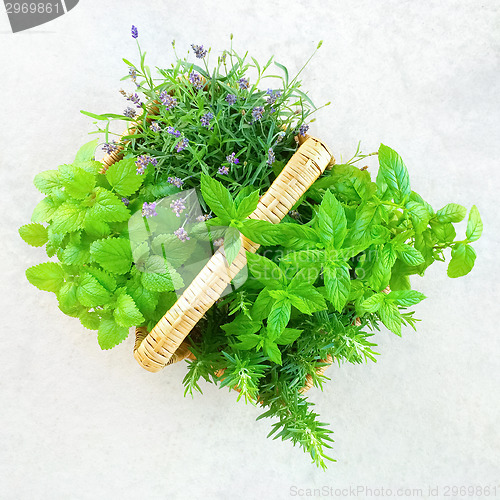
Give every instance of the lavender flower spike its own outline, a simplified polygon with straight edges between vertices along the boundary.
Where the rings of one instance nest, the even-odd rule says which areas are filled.
[[[174,231],[174,235],[176,235],[180,241],[183,241],[190,240],[190,236],[189,238],[187,231],[182,227]]]
[[[301,136],[305,136],[309,128],[309,125],[305,124],[302,124],[299,129],[299,133]]]
[[[220,166],[218,170],[218,174],[223,175],[227,175],[229,172],[229,168],[226,166]]]
[[[145,202],[143,203],[142,212],[142,216],[145,217],[150,218],[158,215],[156,211],[156,202],[149,203]]]
[[[186,208],[185,204],[184,203],[184,199],[179,198],[175,200],[170,204],[170,207],[177,217],[180,217],[180,215]]]
[[[228,94],[225,99],[230,105],[234,105],[236,103],[237,99],[236,95],[232,94]]]
[[[177,99],[171,96],[170,95],[167,91],[162,91],[160,94],[160,99],[162,103],[166,108],[168,110],[174,109],[172,108],[177,105]]]
[[[207,50],[204,50],[203,45],[200,46],[200,45],[191,44],[191,46],[197,58],[201,59],[205,57],[207,53]]]
[[[238,81],[239,87],[239,88],[243,90],[249,88],[249,79],[244,78],[240,78]]]
[[[136,26],[132,25],[131,30],[131,32],[132,38],[137,39],[138,37],[138,30]]]
[[[236,153],[234,152],[233,151],[230,155],[226,156],[226,161],[230,163],[231,164],[237,164],[239,163],[239,159],[235,157]]]
[[[179,152],[180,152],[185,149],[188,145],[189,141],[187,138],[183,138],[182,140],[177,143],[176,147],[176,151]]]
[[[132,118],[136,116],[136,112],[135,109],[131,108],[132,107],[127,107],[123,113],[123,115],[129,118]]]

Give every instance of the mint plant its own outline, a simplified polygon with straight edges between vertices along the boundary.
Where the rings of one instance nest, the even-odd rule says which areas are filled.
[[[209,68],[210,51],[193,44],[194,54],[203,67],[176,56],[176,62],[153,77],[139,46],[140,65],[124,60],[129,69],[126,78],[134,87],[133,93],[121,92],[130,104],[121,114],[84,113],[100,122],[97,132],[104,135],[104,151],[121,155],[121,159],[106,169],[95,157],[98,139],[83,145],[72,163],[36,175],[34,184],[45,196],[33,211],[32,222],[19,228],[20,235],[30,246],[45,246],[49,261],[28,268],[26,278],[39,289],[55,293],[61,312],[79,319],[84,327],[96,331],[100,347],[107,350],[125,340],[131,326],[144,326],[150,331],[172,305],[185,284],[180,268],[190,263],[197,245],[207,239],[214,247],[222,243],[229,263],[241,250],[241,234],[261,245],[256,254],[247,253],[249,275],[244,284],[215,303],[188,338],[195,360],[189,362],[184,382],[185,394],[201,393],[200,379],[239,391],[236,399],[263,407],[261,418],[274,418],[270,437],[289,440],[309,453],[314,463],[325,468],[333,433],[319,417],[302,391],[307,377],[320,388],[327,378],[316,371],[332,359],[339,364],[377,361],[375,334],[382,326],[400,336],[404,326],[416,327],[413,309],[425,296],[411,287],[411,275],[422,275],[434,261],[443,261],[450,248],[448,274],[452,279],[471,272],[476,256],[473,244],[484,230],[477,207],[470,208],[464,237],[457,237],[456,225],[468,215],[465,207],[451,203],[436,211],[420,195],[411,190],[408,171],[399,154],[382,144],[376,154],[380,165],[376,177],[355,165],[367,156],[357,151],[352,159],[323,173],[280,224],[248,218],[262,196],[297,148],[295,136],[305,135],[317,109],[300,87],[299,74],[291,79],[285,66],[275,63],[280,75],[268,74],[274,59],[261,66],[255,58],[241,57],[231,48],[218,57],[216,66]],[[188,225],[190,214],[184,194],[193,188],[204,212]],[[131,126],[120,142],[111,138],[110,123],[124,119]],[[157,233],[170,221],[180,221],[176,231]],[[262,91],[259,86],[269,77],[279,86]],[[169,206],[162,205],[162,198],[177,195]],[[247,75],[253,70],[255,82]],[[133,39],[139,38],[134,26]]]

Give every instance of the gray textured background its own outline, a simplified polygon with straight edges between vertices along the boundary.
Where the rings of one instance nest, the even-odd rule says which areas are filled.
[[[496,485],[500,497],[499,378],[498,291],[498,218],[495,214],[498,184],[500,7],[496,1],[337,1],[167,2],[103,1],[85,0],[65,16],[33,30],[12,35],[5,12],[0,12],[0,66],[2,70],[2,133],[0,137],[2,234],[1,285],[3,332],[0,338],[0,498],[5,499],[124,499],[197,498],[217,499],[290,498],[291,487],[309,488],[358,486],[420,488],[437,485],[442,499],[447,485]],[[264,62],[272,53],[294,73],[323,38],[325,42],[304,76],[304,86],[318,105],[331,100],[332,105],[320,111],[311,132],[329,143],[338,159],[350,157],[360,139],[365,152],[376,150],[381,141],[399,151],[409,168],[413,187],[437,208],[449,202],[478,205],[486,227],[484,236],[475,246],[478,256],[475,272],[457,281],[446,278],[446,265],[437,264],[413,284],[429,298],[416,307],[420,331],[405,330],[402,339],[384,331],[377,335],[381,357],[377,364],[332,368],[326,390],[309,392],[323,418],[335,429],[333,456],[339,460],[325,473],[311,466],[307,457],[287,443],[265,439],[271,422],[255,420],[258,410],[235,402],[235,394],[203,385],[204,396],[184,400],[181,382],[186,366],[181,363],[155,375],[145,372],[132,357],[132,337],[112,351],[100,352],[95,335],[58,311],[54,295],[36,290],[25,281],[24,268],[44,260],[44,250],[30,248],[19,239],[17,227],[27,222],[40,195],[31,184],[35,173],[72,160],[76,149],[95,126],[78,111],[120,112],[124,106],[119,78],[127,72],[121,57],[136,59],[135,45],[129,34],[131,23],[139,27],[141,44],[148,52],[151,67],[172,62],[171,40],[175,38],[180,53],[192,43],[202,43],[218,52],[228,46],[230,32],[235,33],[235,49],[249,52]]]

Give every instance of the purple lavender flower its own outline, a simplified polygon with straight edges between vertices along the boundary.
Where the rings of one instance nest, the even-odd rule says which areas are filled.
[[[299,129],[299,133],[301,136],[305,136],[309,128],[309,125],[305,124],[302,124]]]
[[[156,159],[148,155],[140,155],[135,162],[135,164],[137,168],[137,174],[144,174],[145,170],[149,164],[156,166],[158,162]]]
[[[184,181],[178,177],[168,177],[167,180],[167,182],[179,188],[183,185]]]
[[[283,131],[279,132],[276,139],[276,143],[281,142],[285,136],[287,134]]]
[[[203,45],[200,46],[200,45],[191,44],[191,46],[197,58],[201,59],[205,57],[207,53],[207,50],[204,50]]]
[[[131,80],[135,81],[137,77],[137,73],[135,69],[133,67],[129,67],[129,76],[133,79]]]
[[[275,159],[275,154],[272,148],[271,147],[268,151],[268,157],[267,164],[269,165],[271,165],[275,162],[276,158]]]
[[[126,99],[136,104],[136,107],[141,108],[142,106],[142,104],[138,95],[136,93],[132,94],[129,94]]]
[[[156,211],[156,202],[149,203],[145,202],[143,203],[142,212],[142,216],[145,217],[150,218],[154,216],[157,216],[158,214]]]
[[[200,74],[194,71],[193,70],[190,74],[189,79],[190,83],[198,90],[201,90],[204,86],[203,80]]]
[[[135,109],[131,108],[132,107],[128,107],[124,110],[123,115],[129,118],[132,118],[136,116],[136,112]]]
[[[234,152],[233,151],[230,155],[226,156],[226,161],[230,163],[231,164],[237,164],[239,163],[239,159],[235,157],[236,153]]]
[[[174,109],[172,108],[177,105],[177,99],[173,97],[166,91],[162,91],[160,94],[160,99],[162,103],[166,108],[168,110]]]
[[[112,140],[112,141],[103,145],[102,148],[107,154],[110,154],[118,150],[118,146],[115,140]]]
[[[173,232],[178,238],[181,242],[182,241],[190,240],[190,237],[189,237],[187,232],[186,231],[183,227],[180,228]]]
[[[243,77],[238,80],[239,88],[243,90],[249,88],[249,80]]]
[[[131,30],[131,34],[134,39],[137,39],[138,37],[138,30],[136,26],[132,25]]]
[[[225,99],[230,105],[234,105],[236,103],[237,99],[236,95],[232,94],[228,94]]]
[[[272,105],[276,102],[277,98],[281,96],[281,92],[278,90],[275,91],[271,89],[268,89],[266,93],[268,95],[267,102],[268,104]]]
[[[167,129],[167,133],[168,133],[178,138],[181,134],[180,131],[176,130],[174,127],[170,126]]]
[[[189,141],[187,138],[184,138],[176,144],[176,151],[179,152],[180,152],[185,149],[188,145]]]
[[[229,167],[227,166],[220,166],[218,170],[218,174],[223,175],[227,175],[229,172]]]
[[[161,130],[161,128],[158,122],[152,122],[150,126],[150,129],[155,132],[160,132]]]
[[[264,112],[264,108],[261,106],[257,106],[259,107],[255,107],[252,111],[252,115],[254,119],[254,121],[257,121],[261,119]]]
[[[130,203],[129,199],[125,197],[122,197],[121,201],[123,202],[125,206],[128,206]]]
[[[196,218],[195,220],[199,222],[203,222],[212,218],[212,215],[208,214],[204,214],[206,215],[201,215],[197,217]]]
[[[186,207],[184,203],[185,199],[179,198],[175,200],[170,204],[170,207],[177,217],[180,217],[180,215],[186,208]]]
[[[214,118],[214,114],[212,112],[208,112],[201,117],[200,121],[203,127],[209,128],[210,126],[210,120]]]

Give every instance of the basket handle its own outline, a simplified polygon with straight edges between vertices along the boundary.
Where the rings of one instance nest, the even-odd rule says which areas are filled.
[[[261,246],[241,235],[242,244],[238,254],[229,267],[225,258],[223,247],[219,248],[193,281],[147,336],[143,336],[145,331],[137,339],[134,350],[134,358],[148,371],[157,372],[169,364],[187,356],[186,352],[189,348],[184,340],[196,324],[220,296],[228,284],[246,264],[246,251],[254,252]],[[334,160],[329,148],[316,138],[306,136],[297,150],[267,191],[261,198],[256,209],[248,218],[265,220],[278,224],[297,201]]]

